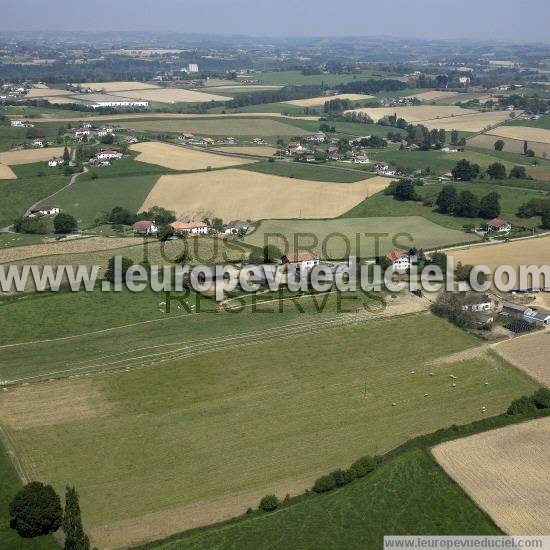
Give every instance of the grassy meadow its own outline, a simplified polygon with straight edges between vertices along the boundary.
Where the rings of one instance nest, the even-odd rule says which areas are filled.
[[[289,547],[301,549],[318,547],[321,540],[324,549],[347,549],[382,548],[384,535],[501,535],[500,531],[484,513],[480,511],[464,493],[434,462],[429,454],[420,450],[412,450],[384,464],[369,476],[330,494],[317,496],[312,494],[293,504],[276,512],[253,517],[236,522],[190,532],[156,544],[147,545],[147,550],[175,550],[224,548],[255,549],[261,547]]]
[[[359,205],[343,218],[322,220],[266,220],[259,222],[254,231],[245,237],[244,243],[258,247],[271,244],[283,251],[310,247],[324,258],[341,259],[353,255],[363,258],[370,258],[384,254],[396,248],[403,249],[415,246],[419,248],[430,249],[457,244],[477,241],[478,237],[461,231],[456,227],[440,225],[412,209],[410,214],[394,212],[390,204],[385,211],[378,214],[372,206],[379,204],[382,199],[394,201],[392,197],[376,194]],[[377,250],[375,234],[380,235]]]
[[[211,521],[220,511],[232,516],[257,503],[265,492],[299,492],[321,473],[345,465],[365,453],[383,453],[413,436],[451,425],[466,423],[481,418],[483,405],[490,415],[502,412],[514,397],[533,391],[535,383],[500,360],[483,356],[462,362],[430,362],[480,344],[476,338],[429,314],[419,314],[315,332],[312,328],[303,347],[303,336],[295,332],[219,351],[212,346],[199,356],[185,356],[185,347],[191,344],[185,335],[188,322],[180,319],[177,341],[181,349],[162,365],[105,375],[64,380],[10,389],[1,396],[2,423],[9,433],[25,468],[36,478],[50,481],[59,491],[68,483],[78,486],[86,527],[97,544],[126,537],[127,542],[154,529],[158,533],[184,529],[200,518]],[[96,339],[73,341],[73,356],[61,352],[64,346],[60,341],[49,347],[49,353],[59,353],[65,365],[73,365],[77,346],[82,356],[92,345],[96,362],[111,351]],[[128,332],[142,357],[148,352],[160,355],[168,349],[155,335],[155,324],[150,324],[148,339]],[[102,341],[117,345],[125,358],[133,344],[120,332]],[[216,316],[204,313],[195,323],[207,322],[215,330]],[[32,350],[36,357],[48,357],[40,346]],[[403,349],[407,349],[407,364],[403,363]],[[450,375],[456,376],[456,387],[452,387]],[[257,323],[263,315],[249,315]],[[178,523],[170,519],[177,511]]]

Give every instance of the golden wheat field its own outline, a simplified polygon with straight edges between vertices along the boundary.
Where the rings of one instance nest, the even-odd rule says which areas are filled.
[[[513,364],[544,385],[550,388],[550,333],[544,331],[517,337],[507,341],[497,343],[493,347],[505,360]]]
[[[478,265],[487,265],[494,271],[499,265],[509,265],[516,268],[521,265],[547,265],[550,261],[550,236],[529,239],[526,239],[481,246],[475,246],[468,249],[458,250],[450,250],[445,253],[454,257],[455,263],[462,262],[463,264]]]
[[[306,107],[323,106],[325,102],[336,99],[340,99],[342,100],[347,99],[351,101],[360,101],[370,99],[374,96],[363,94],[351,94],[341,94],[330,96],[323,96],[305,99],[297,100],[286,101],[285,103],[300,107]]]
[[[372,108],[356,109],[345,113],[362,112],[371,117],[375,122],[386,116],[396,115],[410,123],[421,123],[429,129],[441,129],[450,130],[455,129],[460,131],[477,132],[509,119],[509,113],[504,111],[486,112],[481,112],[452,105],[423,105],[415,106]]]
[[[4,164],[0,164],[0,180],[14,179],[18,179],[15,173],[13,172],[9,166]]]
[[[89,88],[93,90],[104,90],[107,92],[117,92],[131,90],[159,89],[159,86],[153,84],[149,84],[141,82],[127,81],[116,81],[114,82],[99,82],[81,83],[77,85],[83,88]]]
[[[239,219],[330,218],[338,216],[349,210],[367,196],[385,189],[390,182],[388,178],[377,177],[353,183],[340,183],[308,181],[235,169],[189,174],[161,176],[139,210],[145,210],[154,205],[162,206],[176,211],[177,215],[187,215],[198,219],[215,216],[227,221]]]
[[[29,99],[35,99],[39,98],[43,99],[51,97],[60,96],[65,96],[71,93],[65,90],[52,89],[45,87],[35,87],[30,90],[25,97]]]
[[[156,89],[151,89],[124,91],[124,96],[128,98],[144,100],[167,103],[186,102],[198,102],[221,101],[232,100],[231,96],[216,95],[193,90],[169,88],[158,88]]]
[[[77,101],[96,102],[115,101],[119,101],[130,100],[127,98],[110,94],[98,93],[88,93],[86,94],[76,94],[68,96],[68,100],[69,99],[74,102]]]
[[[550,454],[547,449],[550,439],[550,417],[541,419],[530,421],[448,442],[433,448],[433,454],[441,466],[492,519],[506,533],[512,535],[550,535]]]
[[[162,166],[176,170],[199,170],[209,168],[222,168],[255,162],[254,160],[236,157],[224,156],[179,146],[157,142],[146,142],[132,145],[130,149],[140,153],[136,158],[136,160]]]
[[[48,160],[55,156],[62,156],[64,149],[63,147],[49,147],[45,148],[29,149],[16,151],[0,152],[0,164],[15,165],[24,164]]]
[[[501,126],[486,133],[491,135],[513,139],[518,140],[534,141],[540,143],[550,144],[550,130],[539,128],[535,128],[524,126]]]

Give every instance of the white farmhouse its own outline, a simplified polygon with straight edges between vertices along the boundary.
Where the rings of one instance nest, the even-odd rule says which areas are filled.
[[[42,204],[31,209],[28,217],[30,217],[53,216],[59,214],[60,208],[57,206],[49,204]]]
[[[132,227],[134,234],[142,234],[146,235],[155,234],[158,232],[158,227],[154,221],[145,220],[141,220],[134,223]]]
[[[53,167],[59,166],[64,164],[64,159],[61,157],[54,157],[48,161],[48,166]]]
[[[487,230],[490,232],[498,232],[503,233],[508,232],[512,229],[512,225],[507,221],[500,218],[496,218],[488,222]]]
[[[287,268],[291,266],[295,266],[296,270],[302,271],[306,271],[310,270],[314,267],[319,264],[319,258],[310,252],[301,252],[294,254],[290,254],[282,256],[281,261],[282,264],[287,266]]]
[[[189,222],[175,221],[170,224],[170,225],[176,234],[185,235],[197,236],[203,234],[208,234],[213,228],[204,222],[194,221]]]
[[[96,155],[96,159],[101,160],[99,161],[108,160],[121,159],[123,155],[119,151],[108,149],[100,152]]]
[[[388,253],[386,257],[392,265],[392,269],[397,272],[404,272],[408,270],[411,266],[411,258],[408,253],[401,251],[393,251]]]

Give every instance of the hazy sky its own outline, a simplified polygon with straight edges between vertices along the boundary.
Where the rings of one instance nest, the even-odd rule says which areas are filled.
[[[525,42],[532,41],[550,42],[550,0],[407,0],[92,0],[0,0],[0,30],[104,30],[176,31],[187,33],[240,34],[278,36],[386,35],[417,38],[453,38],[496,39]]]

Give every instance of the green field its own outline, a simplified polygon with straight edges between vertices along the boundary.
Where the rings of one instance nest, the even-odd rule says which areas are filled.
[[[26,539],[19,536],[16,531],[12,530],[9,526],[9,504],[17,492],[22,486],[21,480],[19,478],[5,449],[0,445],[0,482],[2,489],[0,493],[0,547],[4,549],[17,550],[59,550],[59,546],[52,536],[44,536],[31,539]]]
[[[28,207],[45,197],[59,190],[69,182],[69,177],[56,170],[52,172],[45,163],[35,163],[29,164],[12,166],[12,170],[16,174],[18,179],[12,180],[0,180],[0,191],[2,198],[0,202],[0,227],[13,223],[16,219],[24,214]]]
[[[365,453],[382,453],[416,435],[430,432],[445,426],[470,422],[482,417],[482,404],[491,415],[501,413],[514,397],[533,391],[535,383],[499,360],[478,359],[429,365],[430,361],[480,344],[478,340],[444,321],[427,314],[375,321],[317,332],[312,324],[305,347],[296,325],[283,336],[265,334],[260,341],[231,349],[215,350],[184,357],[191,342],[186,336],[189,321],[178,319],[179,335],[172,348],[162,345],[168,323],[154,323],[147,326],[148,338],[133,331],[31,347],[33,355],[42,361],[57,353],[66,367],[77,367],[76,357],[92,353],[96,361],[112,362],[110,345],[125,351],[119,359],[126,359],[132,347],[137,347],[134,365],[148,355],[171,351],[170,360],[154,367],[11,389],[1,396],[2,417],[25,467],[37,478],[52,482],[59,491],[69,482],[78,488],[86,526],[96,541],[104,541],[109,530],[103,526],[126,520],[115,532],[124,538],[150,532],[147,523],[171,532],[189,525],[184,506],[215,506],[233,515],[258,501],[258,495],[306,486],[322,472],[347,464]],[[190,321],[201,326],[203,341],[216,335],[221,317],[206,313]],[[233,315],[230,329],[242,335],[243,323],[276,322],[280,328],[280,316],[261,321],[263,315]],[[170,518],[174,509],[181,509],[180,524],[174,524]],[[12,352],[2,354],[13,373]],[[232,497],[236,492],[242,495],[236,510]],[[304,324],[306,316],[297,314],[295,322]],[[452,388],[449,375],[457,376],[457,386]],[[158,517],[145,514],[167,510]],[[407,363],[403,363],[403,349],[407,349]],[[46,418],[42,411],[53,411]]]
[[[241,167],[250,171],[289,177],[294,177],[301,180],[326,181],[329,182],[354,182],[362,180],[372,176],[372,174],[367,174],[359,170],[353,170],[348,166],[344,169],[325,164],[317,165],[295,162],[262,162]]]
[[[264,84],[289,85],[327,85],[332,86],[349,82],[366,80],[372,78],[392,78],[389,74],[378,71],[365,70],[355,74],[331,74],[309,75],[303,75],[299,70],[293,70],[289,71],[284,71],[262,72],[253,77],[258,78]]]
[[[378,194],[362,203],[352,210],[349,217],[324,220],[266,220],[259,222],[254,231],[245,237],[244,242],[257,247],[262,247],[269,243],[276,246],[282,251],[295,249],[294,239],[297,238],[297,248],[312,248],[324,258],[341,259],[353,255],[363,258],[370,258],[384,254],[396,248],[405,249],[414,245],[419,248],[430,249],[462,243],[477,241],[478,237],[455,229],[439,225],[414,212],[407,214],[392,211],[390,204],[385,213],[375,214],[376,206],[384,199],[394,202],[393,198]],[[376,241],[375,234],[380,234],[378,251],[375,246]]]
[[[157,180],[160,174],[118,176],[109,174],[110,167],[93,169],[98,175],[98,179],[92,179],[91,175],[85,174],[79,177],[74,185],[58,194],[54,199],[63,211],[75,216],[81,229],[85,229],[95,225],[95,219],[104,212],[110,211],[114,206],[121,206],[133,212],[137,211]]]
[[[508,125],[523,126],[531,127],[535,128],[550,129],[550,116],[544,116],[538,120],[516,120],[508,122]]]
[[[471,218],[455,217],[437,212],[436,207],[423,206],[422,202],[408,201],[397,201],[393,197],[379,193],[361,203],[345,214],[344,218],[356,219],[361,217],[368,218],[383,216],[393,216],[401,218],[405,216],[420,216],[435,223],[458,231],[468,224],[475,224],[482,225],[486,220],[479,218]],[[481,197],[493,191],[500,194],[501,216],[517,226],[536,227],[541,220],[537,217],[528,219],[516,217],[519,206],[532,198],[543,196],[539,192],[528,190],[519,190],[485,182],[435,184],[427,185],[417,188],[418,193],[424,198],[435,200],[441,189],[446,185],[452,185],[456,187],[457,191],[468,190]]]
[[[426,451],[412,450],[384,464],[369,476],[330,494],[318,496],[313,494],[296,503],[272,513],[260,515],[231,524],[227,524],[192,532],[157,544],[148,545],[147,549],[165,550],[238,548],[245,549],[290,547],[296,549],[322,548],[331,549],[378,549],[383,547],[383,536],[388,535],[497,535],[502,533],[484,513],[479,510],[457,485],[446,476]]]

